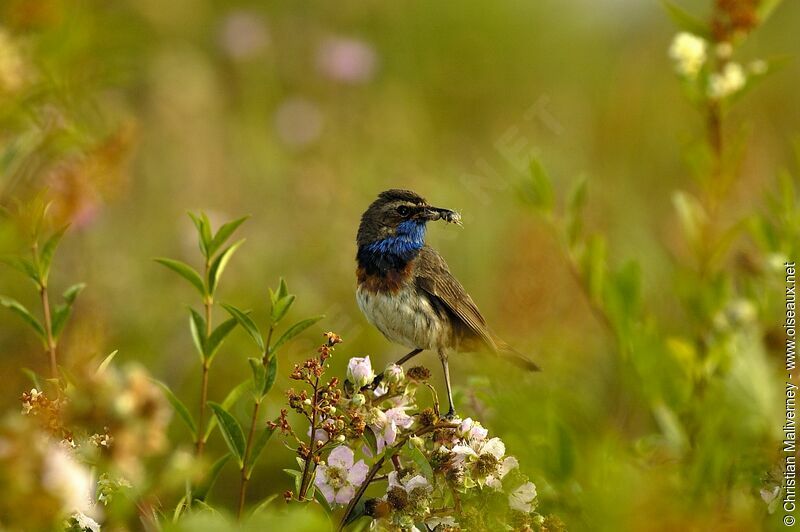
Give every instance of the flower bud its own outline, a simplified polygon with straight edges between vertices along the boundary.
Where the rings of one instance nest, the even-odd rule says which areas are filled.
[[[356,394],[352,397],[351,402],[355,407],[359,407],[364,405],[366,401],[365,395],[361,394]]]
[[[355,357],[351,358],[348,364],[347,374],[347,378],[359,389],[369,384],[374,380],[375,376],[369,357],[368,356],[361,358]]]
[[[384,377],[387,382],[393,384],[398,384],[402,382],[405,378],[404,371],[402,367],[396,364],[391,364],[385,369],[384,373]]]
[[[409,440],[412,445],[416,447],[421,450],[424,450],[424,441],[421,437],[417,436],[413,436],[409,438]]]

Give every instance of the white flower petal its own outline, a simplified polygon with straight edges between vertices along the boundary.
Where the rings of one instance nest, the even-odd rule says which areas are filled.
[[[504,456],[505,452],[505,446],[498,436],[489,440],[481,447],[480,454],[488,453],[494,456],[498,461]]]
[[[355,486],[360,486],[364,481],[368,472],[369,468],[363,460],[359,460],[348,472],[347,481],[351,484]]]
[[[354,453],[348,446],[339,446],[332,450],[328,458],[328,465],[331,467],[336,467],[346,469],[353,467],[354,457]]]
[[[405,487],[406,491],[410,492],[417,488],[422,488],[428,491],[432,491],[432,487],[425,477],[417,475],[412,478],[406,482]]]
[[[345,485],[336,493],[334,499],[336,503],[344,505],[350,502],[354,495],[355,491],[353,487],[349,485]]]
[[[501,479],[505,477],[510,471],[519,467],[519,463],[517,459],[513,456],[508,456],[502,461],[499,472],[499,475]]]

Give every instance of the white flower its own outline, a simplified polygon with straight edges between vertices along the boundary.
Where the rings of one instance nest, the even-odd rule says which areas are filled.
[[[743,68],[737,63],[731,62],[726,64],[721,73],[714,73],[709,77],[708,96],[713,99],[721,99],[729,96],[739,91],[745,86],[746,80],[746,76]]]
[[[71,516],[76,521],[78,526],[84,531],[88,529],[89,531],[94,532],[100,532],[101,528],[99,524],[95,520],[81,512],[77,512]]]
[[[532,503],[537,494],[535,485],[531,482],[527,482],[516,489],[509,495],[509,506],[514,510],[525,513],[531,512],[533,508]]]
[[[474,421],[470,418],[466,418],[460,423],[459,432],[461,436],[471,442],[483,442],[488,434],[488,430],[481,426],[480,422]]]
[[[454,517],[450,516],[445,517],[436,517],[428,519],[425,522],[429,530],[434,530],[437,526],[442,525],[443,528],[453,528],[457,527],[457,522]]]
[[[369,384],[374,380],[375,376],[374,372],[372,368],[369,356],[362,358],[354,357],[349,360],[347,371],[347,377],[357,388],[361,388]]]
[[[519,467],[519,462],[514,456],[508,456],[502,460],[496,474],[487,476],[486,481],[487,485],[498,491],[502,490],[502,480],[510,471]]]
[[[347,446],[338,446],[330,454],[326,465],[322,464],[318,466],[314,483],[329,503],[348,504],[353,497],[356,488],[364,482],[369,467],[361,459],[354,464],[354,452]]]
[[[696,77],[706,60],[707,54],[707,44],[705,40],[695,35],[685,32],[681,32],[676,35],[673,40],[669,49],[669,56],[674,60],[676,69],[681,74],[693,79]]]
[[[479,453],[480,454],[488,453],[492,455],[498,460],[502,459],[505,453],[505,446],[503,442],[498,438],[496,437],[489,440],[485,443],[481,445]]]
[[[389,472],[388,481],[389,488],[395,487],[399,487],[403,489],[409,494],[419,487],[429,494],[433,489],[433,488],[426,478],[421,475],[417,475],[405,481],[399,479],[396,471]]]
[[[388,409],[385,413],[375,408],[372,413],[374,417],[369,424],[375,433],[377,442],[377,449],[380,453],[385,446],[393,444],[396,440],[399,429],[408,428],[413,424],[413,418],[405,413],[407,406],[399,406]]]
[[[66,449],[54,443],[46,452],[42,477],[42,485],[46,490],[63,501],[63,510],[70,512],[88,512],[92,505],[91,500],[93,489],[92,477],[88,469],[84,467],[73,459]]]

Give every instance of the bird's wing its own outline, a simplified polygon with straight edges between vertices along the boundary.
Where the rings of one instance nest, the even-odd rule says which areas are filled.
[[[484,319],[476,305],[460,283],[450,272],[445,260],[432,248],[424,245],[417,258],[414,270],[414,276],[417,287],[439,301],[475,335],[479,338],[493,351],[497,351],[498,347],[494,338],[488,328]]]

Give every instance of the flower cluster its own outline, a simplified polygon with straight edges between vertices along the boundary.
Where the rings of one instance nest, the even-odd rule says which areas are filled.
[[[345,507],[343,521],[362,515],[371,516],[375,530],[412,530],[421,522],[430,530],[498,529],[508,522],[522,530],[557,530],[561,528],[557,520],[536,514],[538,502],[536,487],[520,470],[518,459],[507,454],[505,444],[474,419],[447,419],[440,417],[438,400],[434,389],[426,382],[431,373],[423,367],[411,368],[407,373],[395,364],[376,374],[369,357],[355,357],[348,360],[346,381],[340,386],[337,378],[323,379],[334,344],[328,342],[319,349],[320,355],[297,366],[290,377],[305,383],[310,390],[288,391],[289,406],[308,421],[307,442],[298,437],[288,424],[286,410],[273,425],[297,440],[297,452],[304,466],[303,471],[290,472],[296,479],[297,494],[287,491],[286,500],[310,500],[316,489],[329,506]]]
[[[20,400],[22,404],[22,413],[27,416],[34,416],[39,422],[41,427],[47,431],[52,437],[56,438],[68,447],[75,447],[75,443],[73,433],[64,426],[63,419],[63,410],[65,403],[65,399],[61,398],[52,400],[47,397],[45,393],[33,387],[29,392],[23,392]]]
[[[760,0],[715,0],[708,29],[703,28],[701,21],[696,23],[695,33],[683,31],[676,34],[669,48],[669,55],[673,62],[676,71],[684,80],[691,98],[709,102],[713,105],[723,102],[740,93],[754,80],[761,78],[769,72],[769,65],[763,60],[752,61],[746,66],[732,59],[735,49],[756,26],[762,22],[759,12]]]

